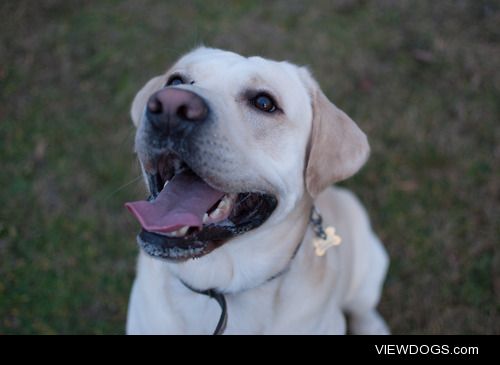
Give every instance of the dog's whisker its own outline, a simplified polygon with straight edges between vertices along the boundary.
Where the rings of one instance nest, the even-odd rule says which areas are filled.
[[[130,143],[128,142],[132,139],[133,140],[136,129],[134,126],[130,126],[125,134],[125,135],[119,144],[122,145],[126,144],[124,143]]]
[[[138,182],[142,177],[142,175],[138,175],[138,176],[134,178],[126,183],[122,185],[107,195],[104,199],[108,199],[117,193],[131,185]]]

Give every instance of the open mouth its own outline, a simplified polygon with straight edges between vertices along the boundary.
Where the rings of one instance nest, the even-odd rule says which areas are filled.
[[[271,195],[259,192],[226,193],[213,188],[207,183],[174,154],[170,153],[163,156],[156,161],[156,170],[152,173],[148,173],[148,183],[151,194],[147,201],[127,202],[126,206],[141,224],[142,230],[138,236],[138,241],[143,250],[151,256],[179,261],[203,256],[225,243],[231,238],[249,231],[259,226],[267,220],[277,206],[277,199]]]

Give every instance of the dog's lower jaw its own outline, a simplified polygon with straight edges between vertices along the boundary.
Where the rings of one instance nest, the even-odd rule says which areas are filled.
[[[279,273],[289,265],[294,252],[303,239],[310,218],[302,212],[311,210],[312,200],[305,196],[287,216],[277,224],[272,217],[260,227],[241,236],[234,238],[224,245],[216,249],[206,256],[177,263],[164,262],[165,266],[172,275],[193,287],[202,290],[213,288],[226,293],[234,293],[257,287],[263,284],[270,278]],[[283,240],[276,241],[275,237],[283,237]],[[267,237],[270,231],[274,233],[272,237]]]

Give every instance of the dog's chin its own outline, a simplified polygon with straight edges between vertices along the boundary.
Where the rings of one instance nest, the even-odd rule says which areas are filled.
[[[271,194],[260,192],[248,192],[226,193],[207,210],[203,217],[203,224],[199,226],[184,226],[172,232],[161,232],[149,230],[143,228],[137,238],[138,243],[142,250],[153,257],[175,262],[180,262],[201,257],[208,254],[229,241],[233,238],[244,234],[260,226],[271,216],[278,204],[277,198]],[[154,170],[146,173],[148,177],[148,185],[151,195],[148,200],[154,202],[168,183],[178,175],[183,174],[194,175],[196,179],[200,179],[210,185],[202,176],[197,175],[188,165],[173,154],[165,154],[154,163]]]

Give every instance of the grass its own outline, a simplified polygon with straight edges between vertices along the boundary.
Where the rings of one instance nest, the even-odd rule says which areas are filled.
[[[358,175],[342,184],[354,190],[367,206],[376,229],[391,255],[391,266],[380,307],[394,333],[465,334],[499,334],[500,325],[500,146],[500,5],[494,1],[391,1],[321,0],[313,2],[289,1],[240,1],[230,6],[220,1],[73,1],[46,0],[35,2],[1,2],[0,13],[0,333],[123,333],[128,296],[134,273],[136,250],[134,239],[138,226],[123,209],[123,202],[145,196],[132,150],[133,130],[128,112],[134,94],[150,76],[160,73],[182,53],[201,43],[221,48],[309,65],[327,94],[368,133],[373,150],[369,163]]]

